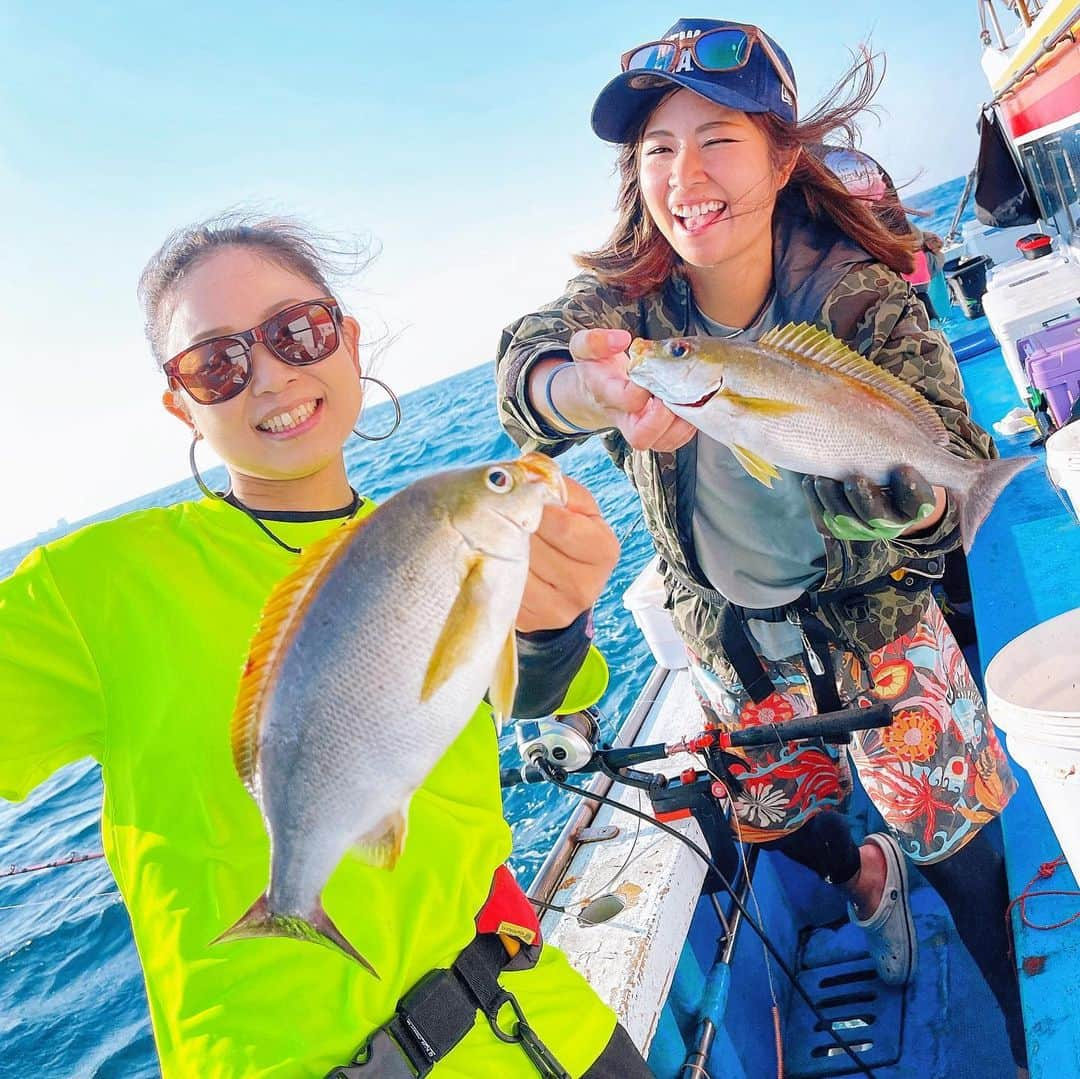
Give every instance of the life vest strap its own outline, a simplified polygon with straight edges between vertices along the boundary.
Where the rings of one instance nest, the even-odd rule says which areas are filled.
[[[325,1079],[423,1079],[473,1028],[478,1010],[485,1016],[493,1033],[504,1042],[520,1045],[543,1079],[572,1079],[531,1028],[515,997],[498,982],[499,975],[508,968],[523,969],[535,964],[541,948],[540,926],[534,910],[507,866],[499,866],[493,877],[491,892],[476,918],[477,935],[461,952],[451,967],[432,970],[398,1001],[394,1016],[362,1044],[351,1061],[330,1071]]]

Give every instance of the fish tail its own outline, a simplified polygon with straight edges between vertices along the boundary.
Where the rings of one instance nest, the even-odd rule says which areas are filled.
[[[989,514],[999,496],[1012,478],[1038,458],[1031,455],[1017,457],[971,462],[976,467],[971,470],[971,483],[965,490],[953,492],[959,502],[961,539],[964,551],[969,552],[977,532]]]
[[[320,944],[340,952],[352,960],[358,962],[375,977],[381,980],[377,971],[343,936],[317,900],[312,912],[305,916],[291,915],[273,911],[270,906],[268,894],[264,893],[236,923],[211,942],[215,944],[232,941],[270,936],[288,937]]]

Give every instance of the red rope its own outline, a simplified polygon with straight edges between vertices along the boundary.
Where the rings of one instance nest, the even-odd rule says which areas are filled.
[[[4,870],[0,870],[0,878],[10,877],[62,866],[70,865],[103,858],[104,854],[99,852],[91,853],[73,853],[62,859],[36,865],[26,866],[21,867],[13,865]]]
[[[1028,918],[1026,904],[1029,899],[1046,896],[1067,896],[1080,897],[1080,891],[1072,890],[1052,890],[1030,891],[1039,880],[1050,878],[1059,867],[1066,864],[1065,856],[1060,856],[1052,861],[1040,864],[1037,872],[1018,896],[1009,903],[1006,913],[1006,920],[1010,918],[1014,907],[1019,906],[1021,923],[1027,927],[1038,930],[1049,930],[1063,927],[1080,919],[1080,910],[1061,921],[1050,924],[1035,923]]]

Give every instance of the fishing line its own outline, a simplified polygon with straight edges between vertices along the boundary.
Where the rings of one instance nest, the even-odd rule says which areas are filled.
[[[625,872],[633,860],[634,852],[640,836],[642,819],[649,819],[643,812],[636,822],[636,829],[630,849],[622,864],[611,878],[602,886],[594,890],[590,896],[584,900],[579,899],[570,904],[562,906],[556,905],[528,896],[530,902],[544,909],[573,916],[582,913],[572,908],[580,905],[582,911],[593,901],[607,893]],[[653,844],[641,852],[642,857],[657,844]],[[638,809],[641,809],[641,793],[639,789],[638,793]]]
[[[74,896],[59,900],[55,899],[32,901],[8,905],[0,905],[0,911],[14,910],[31,907],[44,906],[54,907],[59,903],[81,902],[88,899],[109,896],[120,896],[119,889],[112,889],[103,892]]]
[[[582,798],[608,805],[632,815],[639,815],[647,822],[676,838],[692,849],[718,878],[745,920],[762,942],[798,994],[819,1022],[819,1029],[827,1032],[833,1040],[851,1060],[859,1072],[872,1079],[876,1079],[873,1071],[858,1056],[847,1042],[842,1039],[805,990],[763,929],[739,898],[733,886],[707,852],[692,840],[664,822],[638,811],[622,802],[574,786],[559,778],[560,770],[543,757],[538,757],[534,763],[553,784]]]
[[[695,754],[701,761],[705,769],[723,788],[731,806],[730,819],[734,822],[738,849],[748,888],[760,922],[764,924],[761,908],[752,881],[746,856],[746,844],[742,837],[741,822],[735,809],[736,795],[731,791],[723,777],[714,771],[709,765],[704,753]],[[767,955],[765,965],[771,1000],[774,1006],[779,1006],[769,964]]]
[[[609,891],[625,872],[630,864],[641,833],[641,818],[646,815],[642,813],[640,817],[636,818],[636,828],[630,850],[622,864],[613,876],[602,886],[595,891],[584,905]],[[641,791],[637,790],[638,807],[641,811]]]
[[[644,521],[644,515],[639,513],[634,519],[617,538],[617,542],[621,548],[625,542],[641,525]]]
[[[764,927],[764,920],[746,857],[746,845],[741,834],[741,822],[736,811],[735,803],[736,797],[722,776],[712,770],[704,753],[696,753],[706,770],[723,787],[730,806],[730,819],[734,821],[738,850],[743,868],[744,877],[760,923]],[[779,1079],[783,1079],[783,1045],[779,1006],[767,950],[763,947],[763,956],[772,1007],[772,1013],[777,1054],[777,1072]]]

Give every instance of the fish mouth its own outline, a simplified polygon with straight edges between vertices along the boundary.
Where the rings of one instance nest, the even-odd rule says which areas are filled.
[[[547,497],[545,501],[566,506],[568,499],[568,493],[565,481],[561,471],[551,458],[537,452],[525,453],[516,463],[526,482],[536,483],[543,488]]]
[[[698,408],[703,406],[713,399],[720,390],[720,387],[716,387],[697,400],[689,402],[671,402],[675,407],[686,408]]]
[[[650,342],[642,338],[634,338],[626,351],[629,358],[626,370],[628,374],[637,369],[646,360],[646,349]]]

